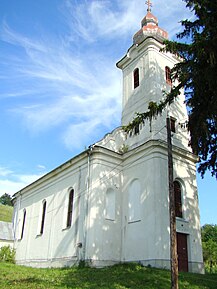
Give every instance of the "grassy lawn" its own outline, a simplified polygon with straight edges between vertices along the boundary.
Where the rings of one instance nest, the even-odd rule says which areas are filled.
[[[14,207],[8,206],[7,206],[0,204],[0,221],[8,222],[12,222],[13,208]]]
[[[103,288],[118,289],[133,288],[137,289],[142,288],[165,289],[170,288],[170,272],[166,270],[162,270],[142,267],[139,265],[134,264],[120,265],[101,269],[85,268],[50,269],[35,269],[4,263],[0,263],[0,288],[8,289],[9,288],[23,289],[27,288],[36,289],[64,288],[83,289],[87,288],[92,289],[96,288],[99,289]],[[182,273],[179,278],[180,289],[184,288],[197,289],[217,289],[217,274],[207,275],[200,275],[196,274]]]

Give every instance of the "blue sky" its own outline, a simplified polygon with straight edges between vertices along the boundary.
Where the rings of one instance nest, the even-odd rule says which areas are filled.
[[[1,133],[0,160],[0,195],[6,192],[12,194],[24,186],[82,151],[86,147],[100,139],[108,132],[120,125],[121,112],[122,78],[121,72],[115,66],[116,62],[122,58],[132,43],[132,36],[140,29],[140,22],[146,13],[145,0],[37,0],[0,0],[0,129]],[[181,29],[179,21],[192,16],[181,0],[171,1],[153,0],[152,13],[158,17],[160,26],[168,31],[171,39]],[[216,205],[217,201],[217,182],[207,174],[203,181],[198,175],[198,188],[200,201],[201,223],[217,223]]]

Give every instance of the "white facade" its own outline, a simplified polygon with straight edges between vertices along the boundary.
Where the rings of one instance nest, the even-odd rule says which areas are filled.
[[[42,267],[54,266],[58,267],[77,264],[82,260],[88,261],[92,266],[101,266],[110,265],[120,262],[136,261],[146,265],[164,268],[170,268],[170,242],[169,207],[166,129],[166,117],[168,113],[174,121],[175,127],[173,139],[174,180],[179,183],[181,191],[181,205],[182,217],[177,217],[177,233],[181,233],[187,243],[187,262],[188,270],[192,272],[203,272],[203,263],[201,243],[196,176],[196,164],[197,158],[192,153],[188,143],[189,137],[182,125],[187,119],[187,113],[183,93],[163,114],[152,121],[140,125],[137,131],[127,135],[119,127],[80,154],[15,194],[15,218],[14,216],[16,259],[18,264]],[[128,124],[133,118],[136,112],[145,112],[150,101],[160,101],[163,97],[162,90],[167,91],[171,88],[165,78],[165,67],[172,68],[178,60],[172,55],[158,51],[163,47],[162,40],[166,36],[166,32],[159,28],[149,24],[150,19],[158,21],[149,11],[142,23],[143,27],[134,37],[134,43],[125,56],[116,64],[123,72],[123,96],[122,125]],[[72,217],[70,226],[66,226],[69,220],[69,196],[73,189],[73,196]],[[139,72],[139,84],[134,90],[134,72],[137,68]]]

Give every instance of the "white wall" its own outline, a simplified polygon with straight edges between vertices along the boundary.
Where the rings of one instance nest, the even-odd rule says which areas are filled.
[[[10,246],[12,249],[14,246],[14,242],[12,241],[4,240],[0,240],[0,248],[6,246]]]
[[[83,221],[84,217],[81,209],[84,196],[86,192],[87,164],[86,154],[78,163],[68,167],[62,171],[60,169],[52,173],[48,179],[40,182],[34,186],[28,188],[22,192],[20,207],[18,208],[18,224],[16,232],[16,236],[15,247],[17,251],[16,258],[18,263],[43,267],[44,266],[59,266],[66,265],[74,260],[78,260],[79,256],[77,243],[83,242]],[[68,204],[68,196],[71,188],[74,188],[74,199],[72,225],[70,228],[66,228],[66,223]],[[47,204],[45,217],[44,232],[40,235],[41,212],[43,200],[46,200]],[[23,240],[20,239],[23,214],[24,207],[26,210],[26,221],[24,231]]]
[[[91,179],[89,199],[88,221],[87,228],[87,232],[88,236],[87,241],[87,252],[86,258],[91,260],[93,265],[98,266],[112,264],[121,260],[121,207],[122,189],[121,185],[122,175],[121,168],[122,170],[122,157],[110,151],[104,150],[96,148],[96,153],[93,154],[91,161]],[[110,209],[114,218],[108,218],[106,213],[107,205],[106,201],[108,201],[107,196],[108,191],[112,192],[114,197]],[[103,153],[99,153],[102,150]]]
[[[166,193],[166,188],[165,177],[167,177],[166,163],[163,156],[156,152],[153,156],[152,148],[148,146],[135,150],[129,158],[125,162],[123,195],[124,199],[123,208],[123,246],[124,250],[123,259],[125,261],[141,261],[147,265],[158,265],[152,263],[154,262],[164,260],[168,260],[169,256],[168,253],[169,235],[168,228],[169,224],[168,207],[168,199]],[[129,193],[131,189],[131,184],[135,179],[141,184],[137,187],[141,188],[140,206],[141,218],[132,222],[129,217]]]

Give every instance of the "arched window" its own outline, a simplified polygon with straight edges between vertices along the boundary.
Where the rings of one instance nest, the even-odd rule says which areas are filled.
[[[109,220],[115,220],[115,212],[116,214],[115,207],[115,192],[112,188],[108,189],[106,193],[105,208],[105,218]]]
[[[136,68],[133,73],[134,81],[134,89],[139,86],[139,70],[140,69]]]
[[[178,181],[174,181],[174,193],[175,209],[175,213],[176,217],[178,217],[182,218],[182,197],[181,186],[179,182]]]
[[[41,236],[43,234],[44,230],[45,217],[46,211],[46,200],[43,201],[42,214],[41,223],[40,232]]]
[[[74,191],[75,190],[71,189],[69,194],[68,205],[67,220],[67,227],[71,227],[72,219],[73,207],[74,195]]]
[[[20,239],[22,240],[23,239],[24,231],[26,216],[26,209],[24,209],[23,212],[23,220],[21,234]]]
[[[167,82],[170,86],[172,83],[171,74],[171,70],[167,65],[165,68],[166,84]]]

